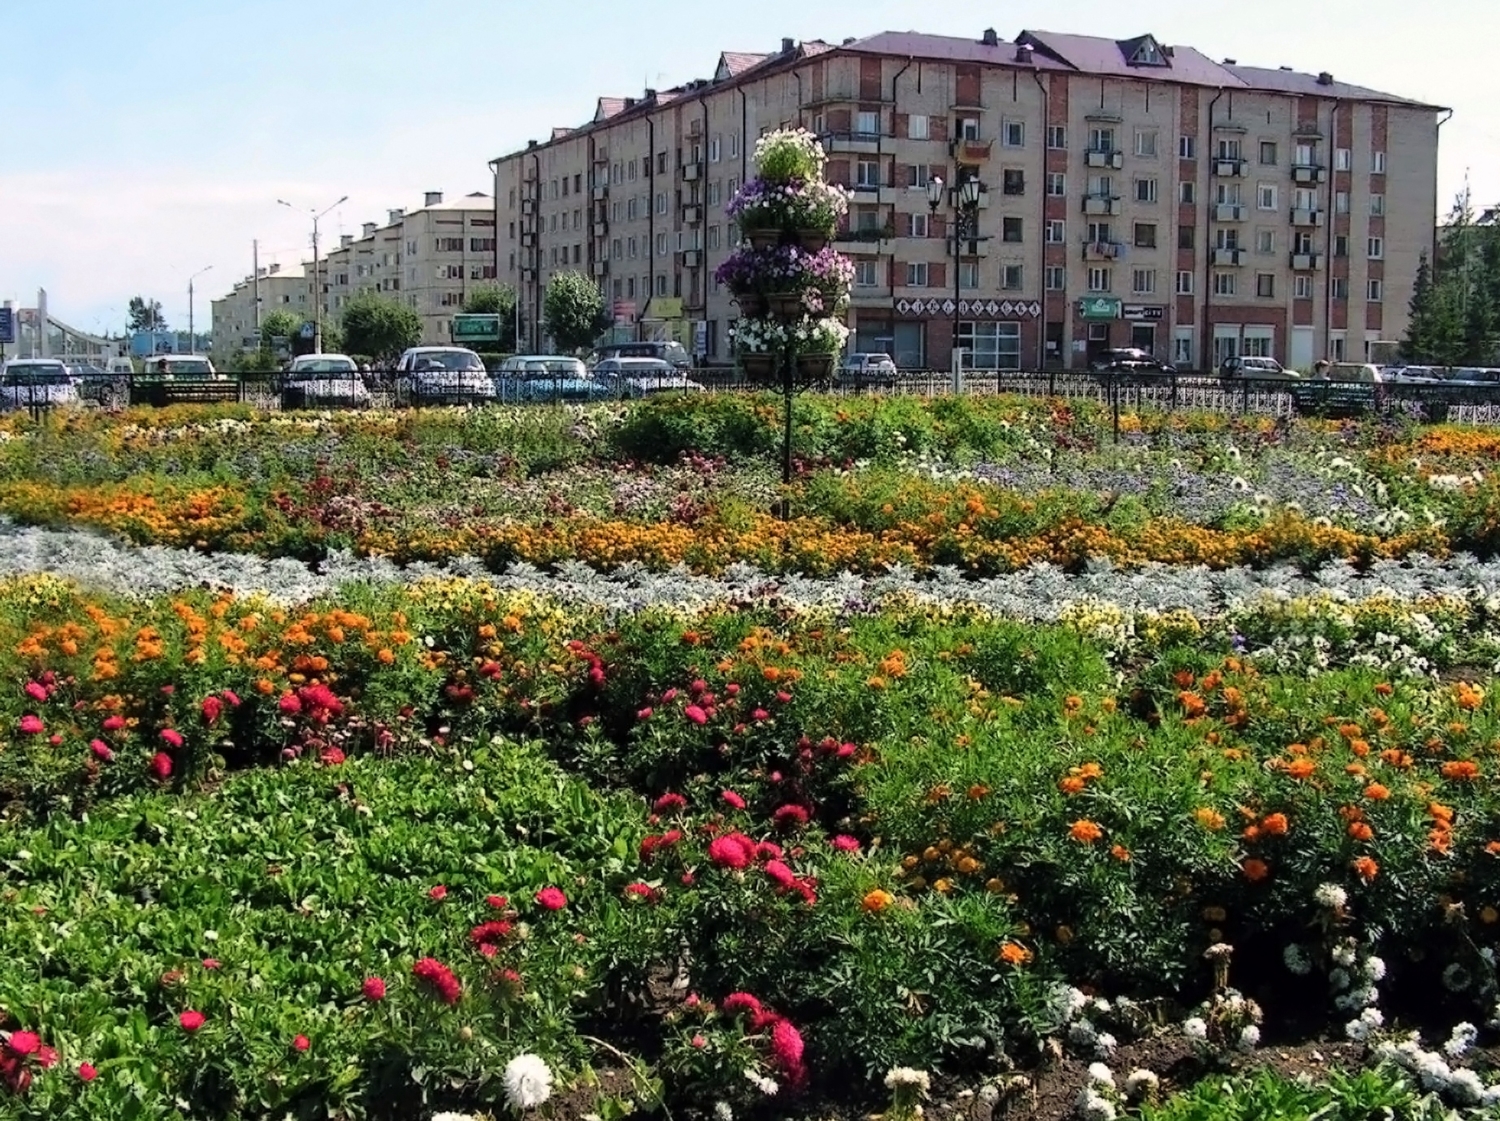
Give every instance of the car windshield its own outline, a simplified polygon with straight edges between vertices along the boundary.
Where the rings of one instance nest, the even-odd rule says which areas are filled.
[[[324,358],[326,359],[298,360],[293,363],[292,372],[297,375],[323,375],[348,374],[357,372],[357,368],[352,360],[345,358]]]
[[[65,368],[50,366],[26,366],[12,368],[6,371],[4,377],[4,385],[8,387],[50,386],[67,385],[71,383]]]
[[[579,366],[575,361],[566,359],[528,362],[520,372],[522,377],[544,379],[571,378],[581,376]]]
[[[437,351],[414,355],[412,362],[413,371],[483,372],[484,366],[478,356],[470,352],[458,351]]]
[[[165,365],[166,372],[176,375],[209,375],[211,371],[210,363],[206,360],[181,359],[168,361]],[[154,371],[160,370],[162,366],[158,365],[153,367]]]

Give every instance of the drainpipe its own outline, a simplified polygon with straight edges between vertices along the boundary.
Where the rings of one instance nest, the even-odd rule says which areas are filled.
[[[893,77],[891,86],[892,126],[894,130],[894,118],[897,101],[897,87],[899,80],[913,64],[915,56],[908,56],[906,61]],[[892,347],[895,348],[894,339],[894,270],[890,262],[887,262],[888,297],[891,301],[892,321]],[[883,160],[883,132],[877,136],[877,156]],[[877,239],[877,256],[880,243]],[[859,316],[855,312],[856,325]],[[924,337],[924,357],[926,341]]]
[[[1047,114],[1050,91],[1033,62],[1032,76],[1041,94],[1044,126],[1043,133],[1043,177],[1040,184],[1041,210],[1039,230],[1043,235],[1039,252],[1039,268],[1035,278],[1043,280],[1041,304],[1043,311],[1038,323],[1036,370],[1040,371],[1045,368],[1046,311],[1045,307],[1046,293],[1045,283],[1046,271],[1046,242],[1045,238],[1046,224],[1047,184],[1046,151],[1045,143]],[[1066,354],[1061,354],[1060,359],[1066,358]],[[1066,241],[1063,248],[1066,254]],[[1066,301],[1067,294],[1065,289],[1064,296]]]
[[[1328,215],[1325,227],[1325,339],[1324,356],[1331,360],[1332,312],[1333,301],[1332,276],[1332,253],[1336,215],[1334,202],[1336,165],[1338,110],[1342,100],[1334,98],[1331,107],[1328,151],[1327,194]],[[1348,316],[1346,312],[1345,360],[1348,361]],[[1346,290],[1346,308],[1351,302]]]
[[[649,276],[650,287],[642,307],[648,307],[654,298],[656,273],[655,226],[655,185],[657,158],[655,147],[655,123],[654,112],[647,117],[649,158],[648,165],[648,251],[647,258],[650,263]],[[637,311],[636,335],[638,342],[641,337],[642,315]]]
[[[541,349],[541,331],[542,287],[540,277],[542,254],[541,247],[543,226],[540,204],[544,196],[540,176],[540,162],[539,153],[533,155],[534,181],[538,184],[533,216],[536,231],[533,248],[533,293],[534,309],[532,329],[532,353],[539,353]]]
[[[1211,230],[1212,212],[1209,201],[1205,198],[1202,204],[1204,208],[1204,257],[1205,263],[1202,302],[1202,334],[1200,356],[1205,359],[1204,366],[1209,373],[1214,372],[1211,314],[1212,292],[1212,259]],[[1214,108],[1226,92],[1221,86],[1210,101],[1208,112],[1208,126],[1205,138],[1204,153],[1199,165],[1212,168],[1214,158],[1212,152],[1213,120]],[[1211,183],[1213,175],[1207,177]]]
[[[708,226],[707,181],[707,153],[710,142],[710,116],[705,94],[698,99],[702,113],[702,130],[704,141],[704,172],[700,177],[700,191],[701,201],[699,205],[700,220],[698,226],[699,235],[698,239],[700,267],[697,271],[697,281],[701,286],[701,305],[704,321],[708,321],[708,254],[706,230]]]
[[[746,87],[742,84],[738,89],[741,107],[741,131],[740,135],[741,159],[741,185],[747,178],[748,163],[747,159],[749,146],[748,139],[748,113]]]
[[[494,159],[486,162],[492,177],[494,228],[493,233],[494,248],[493,252],[494,274],[494,282],[497,289],[500,283],[499,277],[500,273],[499,265],[501,249],[498,233],[500,218],[500,184],[498,176],[499,159]]]
[[[1429,260],[1435,268],[1436,265],[1438,248],[1438,240],[1436,223],[1434,223],[1434,229],[1429,256]],[[1446,109],[1436,124],[1436,130],[1439,135],[1438,139],[1440,142],[1440,133],[1442,126],[1450,120],[1454,114],[1454,109]],[[1435,149],[1439,146],[1435,142]]]

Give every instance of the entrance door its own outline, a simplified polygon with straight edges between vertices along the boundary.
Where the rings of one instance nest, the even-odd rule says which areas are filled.
[[[1045,347],[1044,362],[1050,365],[1062,363],[1064,355],[1064,324],[1060,321],[1048,321],[1045,326]]]
[[[1238,333],[1231,335],[1216,333],[1213,342],[1213,363],[1216,370],[1227,360],[1239,356],[1239,338]]]
[[[1088,324],[1087,357],[1091,362],[1103,352],[1111,348],[1111,324],[1107,322],[1092,322]]]
[[[1131,347],[1143,351],[1148,354],[1155,355],[1155,339],[1156,329],[1154,324],[1144,323],[1137,323],[1132,325],[1131,332]]]
[[[1288,362],[1291,368],[1301,371],[1309,371],[1314,362],[1314,328],[1310,326],[1303,327],[1295,326],[1291,329],[1290,349]]]

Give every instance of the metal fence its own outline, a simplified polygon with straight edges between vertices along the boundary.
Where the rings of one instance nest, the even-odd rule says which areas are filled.
[[[838,396],[923,397],[1006,394],[1096,403],[1117,412],[1190,410],[1275,417],[1311,416],[1348,417],[1381,412],[1432,422],[1500,423],[1500,385],[1430,382],[1387,382],[1379,384],[1334,381],[1234,378],[1178,373],[1051,371],[965,371],[959,378],[950,372],[904,372],[862,380],[848,375],[817,391]],[[611,380],[582,377],[507,379],[497,376],[450,383],[401,377],[391,370],[326,375],[293,381],[280,374],[229,374],[214,379],[104,378],[78,383],[75,396],[47,388],[19,386],[0,400],[0,409],[23,409],[36,414],[78,402],[94,407],[238,402],[265,410],[369,408],[414,408],[449,405],[589,403],[712,392],[743,392],[760,388],[732,367],[690,370],[662,379]]]

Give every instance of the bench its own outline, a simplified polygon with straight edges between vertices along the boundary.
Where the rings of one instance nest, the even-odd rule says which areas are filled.
[[[1297,413],[1334,418],[1343,418],[1355,416],[1377,409],[1381,403],[1380,388],[1373,384],[1353,382],[1310,381],[1292,385],[1291,393]]]
[[[242,399],[238,380],[194,379],[166,381],[156,380],[133,380],[130,387],[130,404],[160,407],[177,404],[200,404],[237,403]]]

